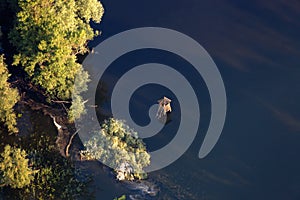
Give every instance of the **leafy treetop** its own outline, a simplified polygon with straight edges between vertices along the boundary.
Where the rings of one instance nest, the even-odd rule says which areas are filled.
[[[3,152],[1,153],[0,162],[0,174],[1,186],[10,186],[13,188],[22,188],[25,186],[30,184],[30,183],[33,179],[33,171],[28,165],[28,159],[26,159],[26,155],[27,156],[25,151],[18,148],[12,147],[10,145],[6,145]]]
[[[17,89],[11,88],[9,83],[7,82],[10,75],[8,72],[7,67],[4,61],[4,56],[0,54],[0,121],[5,124],[9,132],[14,133],[18,132],[18,130],[16,127],[16,116],[13,110],[13,108],[16,103],[19,99],[19,95]]]
[[[18,1],[20,10],[17,15],[17,21],[15,26],[10,35],[10,39],[12,43],[16,48],[18,53],[14,58],[14,65],[21,64],[32,79],[34,83],[42,86],[51,97],[57,97],[63,99],[69,99],[71,96],[75,77],[77,73],[83,73],[86,78],[86,72],[81,69],[81,65],[76,62],[76,55],[84,53],[88,51],[87,46],[87,41],[93,39],[97,34],[92,29],[89,24],[90,20],[100,22],[104,10],[101,4],[98,0],[38,0],[34,1],[22,0]]]
[[[118,171],[123,164],[127,164],[133,169],[132,174],[125,178],[129,180],[133,178],[141,179],[145,178],[145,173],[143,168],[147,167],[150,163],[150,154],[146,151],[146,147],[142,140],[138,138],[138,134],[132,129],[126,125],[123,121],[111,118],[103,122],[101,131],[95,131],[88,141],[84,143],[86,150],[82,151],[83,155],[84,155],[89,159],[97,159],[113,168]]]

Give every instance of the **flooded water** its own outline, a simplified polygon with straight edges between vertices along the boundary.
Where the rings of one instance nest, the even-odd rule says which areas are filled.
[[[299,15],[300,4],[296,1],[287,1],[276,0],[271,3],[256,1],[198,1],[194,0],[182,1],[124,1],[102,0],[106,10],[102,24],[98,27],[102,32],[102,36],[91,42],[91,46],[95,46],[100,42],[119,32],[138,27],[153,26],[169,28],[185,33],[200,43],[209,53],[217,65],[223,78],[227,93],[228,109],[225,127],[219,141],[211,153],[203,159],[197,159],[198,152],[209,123],[210,113],[210,101],[206,86],[201,77],[196,77],[190,65],[179,57],[166,52],[151,50],[136,51],[125,55],[116,60],[110,67],[103,78],[109,86],[109,95],[120,76],[135,66],[150,62],[157,62],[172,66],[186,76],[193,86],[200,100],[201,116],[200,128],[196,138],[192,145],[182,157],[168,167],[149,174],[151,178],[159,183],[161,191],[158,198],[165,199],[300,199],[300,165],[298,153],[300,149],[300,104],[299,82],[300,70],[299,66],[300,42]],[[147,116],[149,105],[163,96],[167,96],[173,100],[172,122],[167,125],[164,131],[146,140],[147,145],[150,150],[160,149],[174,137],[174,132],[178,127],[179,105],[174,94],[166,88],[156,85],[147,85],[138,89],[132,98],[131,113],[137,123],[144,124],[149,120]]]
[[[113,63],[103,77],[103,81],[108,85],[108,98],[115,84],[121,76],[136,65],[152,62],[162,63],[171,66],[179,71],[188,79],[196,92],[200,103],[201,115],[200,128],[193,143],[183,156],[166,168],[150,173],[148,181],[134,186],[119,183],[100,165],[93,163],[89,170],[94,169],[96,180],[95,184],[99,185],[99,193],[96,193],[97,199],[108,199],[125,194],[134,198],[195,200],[254,199],[286,199],[293,200],[300,199],[300,160],[298,154],[300,150],[300,69],[299,65],[300,45],[299,2],[278,0],[267,3],[259,1],[198,1],[194,0],[180,1],[125,1],[103,0],[106,11],[101,25],[96,27],[102,31],[102,36],[91,42],[90,46],[95,46],[105,39],[119,32],[137,27],[152,26],[170,28],[186,34],[198,41],[209,53],[216,63],[223,78],[227,94],[228,110],[225,126],[220,139],[211,153],[202,160],[197,157],[210,120],[210,101],[208,92],[203,79],[195,74],[191,65],[177,55],[157,50],[147,50],[132,52],[121,57]],[[162,148],[173,138],[180,123],[180,105],[175,95],[165,87],[153,84],[139,88],[132,98],[130,107],[133,118],[140,124],[148,124],[148,107],[163,96],[168,96],[172,101],[172,120],[159,134],[145,140],[150,151]],[[50,119],[41,117],[40,114],[24,113],[23,124],[32,123],[36,130],[30,130],[23,126],[25,132],[39,131],[56,133]],[[152,187],[159,193],[154,197],[143,197],[139,196]],[[107,101],[103,106],[109,109],[110,105]]]

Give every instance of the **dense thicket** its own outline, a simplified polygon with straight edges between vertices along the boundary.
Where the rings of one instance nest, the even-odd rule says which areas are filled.
[[[27,155],[25,151],[20,149],[20,148],[11,147],[10,145],[6,145],[3,152],[1,153],[0,160],[0,182],[1,186],[9,186],[13,188],[22,188],[25,186],[30,184],[30,183],[33,179],[33,171],[28,165],[28,161],[29,161],[26,157]]]
[[[81,65],[77,61],[77,55],[88,52],[87,42],[97,35],[90,26],[89,21],[101,22],[100,21],[104,11],[101,3],[97,0],[38,0],[34,1],[20,0],[18,2],[20,11],[17,14],[17,19],[16,24],[10,35],[10,41],[16,47],[17,53],[14,57],[14,65],[21,65],[35,84],[40,86],[45,89],[49,98],[53,99],[57,98],[66,100],[71,98],[73,92],[74,81],[76,76],[83,78],[83,89],[88,79],[87,72],[83,70]],[[81,104],[83,100],[79,97],[75,97],[76,106],[79,106],[79,111],[82,111]],[[79,116],[80,112],[72,112],[71,117],[75,118]],[[79,95],[81,91],[75,91],[75,95]],[[73,106],[73,109],[78,108]]]
[[[18,71],[10,67],[12,74],[17,75],[12,78],[18,78],[15,84],[22,82],[22,89],[33,85],[41,92],[50,100],[70,100],[74,94],[74,102],[71,106],[70,119],[74,119],[84,112],[83,100],[79,94],[87,89],[88,74],[77,61],[78,54],[88,53],[87,42],[97,35],[90,26],[90,21],[100,22],[104,10],[99,0],[33,0],[0,0],[0,9],[2,16],[0,20],[0,25],[5,32],[0,40],[9,42],[14,45],[13,49],[5,43],[4,52],[7,58],[11,58],[14,52],[13,65],[19,66]],[[1,140],[0,149],[4,149],[0,156],[0,200],[2,194],[8,199],[75,199],[83,193],[85,182],[77,179],[78,174],[72,162],[62,157],[57,149],[55,136],[48,133],[36,138],[37,132],[28,135],[24,134],[16,135],[10,135],[9,140]],[[8,80],[10,76],[2,54],[0,60],[0,123],[3,123],[10,132],[17,132],[16,123],[16,116],[12,108],[19,99],[18,91],[10,86]],[[74,79],[79,78],[77,91],[73,90]],[[24,69],[28,76],[19,75],[20,68]],[[34,129],[34,120],[27,125]],[[1,138],[9,138],[7,136],[1,133]],[[10,30],[9,37],[6,36]],[[29,140],[27,144],[22,143]]]
[[[16,116],[13,109],[14,106],[19,99],[19,95],[17,89],[12,88],[10,84],[8,83],[8,79],[10,75],[8,72],[7,67],[4,61],[4,56],[0,54],[0,121],[5,124],[9,132],[14,133],[19,131],[16,127]]]

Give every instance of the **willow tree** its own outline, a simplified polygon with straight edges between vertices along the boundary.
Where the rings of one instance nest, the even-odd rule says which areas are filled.
[[[13,188],[22,188],[25,186],[30,184],[30,183],[33,179],[33,171],[28,165],[28,160],[26,157],[26,153],[25,151],[18,148],[12,147],[10,145],[6,145],[3,152],[1,153],[0,162],[0,186],[9,186]]]
[[[104,10],[101,3],[97,0],[39,0],[33,1],[23,0],[19,0],[18,3],[20,10],[17,14],[17,19],[16,24],[10,35],[10,40],[16,48],[18,54],[14,56],[14,65],[20,64],[25,70],[31,78],[33,82],[46,90],[47,94],[50,98],[70,99],[73,91],[74,80],[77,75],[85,78],[84,85],[88,80],[88,76],[86,71],[82,70],[82,66],[77,61],[77,55],[88,52],[87,42],[95,37],[98,33],[91,28],[89,23],[92,21],[99,23],[102,17]],[[76,91],[78,93],[83,91]]]
[[[0,121],[5,124],[5,125],[10,133],[17,132],[18,132],[17,128],[16,127],[16,116],[13,109],[14,105],[15,105],[19,98],[19,95],[17,89],[12,88],[8,82],[7,82],[10,75],[8,72],[6,65],[4,61],[4,56],[0,54]]]

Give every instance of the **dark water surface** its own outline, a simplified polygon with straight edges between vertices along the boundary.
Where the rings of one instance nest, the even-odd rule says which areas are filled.
[[[300,59],[300,2],[295,0],[288,1],[276,0],[269,3],[265,1],[198,1],[194,0],[180,1],[125,1],[103,0],[106,11],[101,25],[95,27],[102,31],[102,36],[91,42],[90,46],[95,46],[107,38],[122,31],[134,28],[149,26],[164,27],[179,31],[193,38],[205,48],[214,60],[223,78],[227,94],[228,110],[225,126],[220,139],[211,153],[203,159],[198,159],[198,153],[210,121],[210,98],[205,84],[202,78],[196,74],[192,66],[186,61],[178,56],[168,52],[150,49],[131,52],[113,62],[102,79],[107,85],[109,98],[114,86],[122,75],[135,66],[151,62],[166,64],[176,69],[188,79],[196,92],[200,103],[201,117],[200,128],[192,145],[181,158],[166,168],[149,174],[149,182],[160,188],[160,193],[153,199],[211,200],[270,199],[279,200],[283,199],[294,200],[300,199],[300,159],[298,155],[300,151]],[[159,85],[151,84],[139,88],[132,97],[129,107],[133,118],[139,124],[144,125],[149,122],[148,113],[149,107],[164,95],[172,98],[172,121],[158,134],[145,140],[149,150],[153,151],[162,148],[173,138],[180,123],[180,105],[175,95],[167,88]],[[87,165],[88,170],[94,170],[95,179],[99,184],[99,188],[96,192],[97,199],[109,199],[124,193],[128,195],[137,193],[116,182],[108,172],[103,171],[103,167],[96,163]],[[56,132],[49,117],[44,120],[40,114],[35,115],[26,109],[20,122],[25,134],[33,132]],[[103,107],[109,110],[110,105],[107,101]],[[46,131],[44,127],[50,127]]]
[[[109,95],[119,77],[128,70],[137,65],[150,62],[164,63],[177,69],[183,66],[180,72],[186,76],[196,90],[198,99],[200,99],[201,117],[200,128],[193,144],[183,156],[167,168],[151,173],[150,177],[159,182],[161,188],[160,199],[267,199],[300,199],[300,160],[298,154],[300,150],[300,61],[300,22],[300,2],[295,0],[289,1],[280,0],[270,1],[200,1],[193,0],[181,1],[166,0],[162,1],[126,1],[102,0],[106,10],[101,26],[97,26],[102,32],[102,36],[91,42],[91,46],[95,46],[100,42],[109,37],[122,31],[138,27],[151,26],[170,28],[186,34],[200,43],[209,53],[217,65],[223,78],[227,93],[228,109],[225,127],[219,141],[211,153],[203,159],[198,159],[197,155],[208,125],[210,116],[210,100],[205,84],[201,77],[196,77],[188,63],[177,56],[166,52],[151,50],[138,51],[122,56],[112,64],[103,79],[108,84]],[[179,106],[175,95],[166,88],[156,85],[148,85],[139,89],[132,98],[131,112],[137,123],[143,124],[147,123],[147,108],[163,95],[169,95],[174,101],[173,121],[167,125],[165,131],[145,141],[151,150],[159,149],[171,140],[173,132],[178,127]]]

